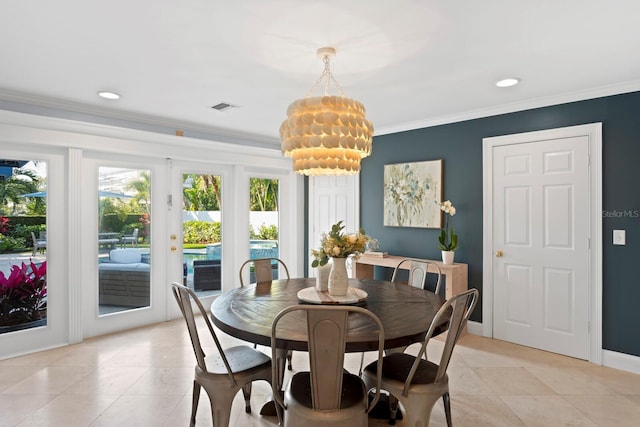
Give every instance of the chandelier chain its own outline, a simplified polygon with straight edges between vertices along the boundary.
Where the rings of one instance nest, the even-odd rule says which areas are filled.
[[[331,82],[335,85],[340,95],[344,97],[344,93],[341,87],[331,72],[330,67],[330,61],[329,56],[325,55],[323,59],[324,69],[321,75],[307,93],[306,98],[310,97],[316,88],[321,84],[323,80],[326,80],[324,87],[324,96],[329,96],[329,93]]]

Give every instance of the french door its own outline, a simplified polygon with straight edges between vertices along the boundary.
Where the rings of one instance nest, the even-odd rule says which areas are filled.
[[[84,155],[82,178],[87,185],[82,186],[81,252],[82,278],[83,336],[87,337],[165,320],[169,285],[166,278],[166,211],[166,162],[158,160],[129,157],[125,160],[118,156],[89,152]]]
[[[62,345],[68,342],[69,311],[66,262],[67,210],[64,202],[66,190],[65,177],[65,155],[63,150],[40,148],[15,150],[15,144],[0,141],[2,156],[0,160],[1,198],[2,209],[0,213],[1,238],[0,269],[6,279],[12,276],[12,270],[25,271],[29,279],[36,279],[40,284],[37,297],[30,295],[28,300],[19,298],[24,304],[13,304],[14,298],[7,295],[5,284],[0,292],[2,311],[0,325],[0,359]]]
[[[249,191],[251,178],[258,175],[276,178],[280,189],[278,222],[287,225],[279,230],[278,247],[280,257],[285,258],[293,276],[303,276],[304,242],[304,181],[291,171],[290,161],[272,148],[254,147],[250,149],[216,141],[202,141],[157,133],[5,112],[0,111],[0,160],[11,162],[37,161],[47,168],[46,186],[24,191],[31,199],[7,205],[8,209],[46,206],[46,213],[34,226],[34,235],[10,241],[2,236],[2,246],[11,244],[28,259],[35,245],[38,270],[46,262],[46,325],[0,334],[0,359],[51,347],[80,342],[85,338],[174,318],[180,315],[171,297],[170,282],[188,280],[191,272],[185,270],[182,194],[186,173],[220,179],[221,194],[219,226],[220,242],[210,242],[212,252],[220,251],[220,292],[237,286],[238,268],[249,252]],[[204,298],[213,298],[216,292],[212,291]]]
[[[296,214],[299,203],[297,190],[299,183],[290,172],[257,170],[243,166],[232,166],[213,163],[174,161],[169,162],[171,180],[170,191],[169,225],[170,245],[168,256],[168,276],[172,281],[181,282],[192,288],[207,307],[219,295],[239,286],[239,269],[243,262],[252,256],[275,255],[284,260],[294,276],[303,274],[300,267],[302,240],[297,238],[303,222]],[[174,315],[178,310],[170,308]]]
[[[169,209],[170,248],[168,254],[168,274],[172,282],[182,283],[194,290],[207,307],[232,278],[231,251],[237,240],[234,235],[234,217],[239,216],[233,213],[234,195],[235,191],[232,166],[197,162],[169,161],[171,181],[170,190],[171,203]],[[176,305],[170,302],[170,308]],[[175,306],[173,312],[177,311]]]

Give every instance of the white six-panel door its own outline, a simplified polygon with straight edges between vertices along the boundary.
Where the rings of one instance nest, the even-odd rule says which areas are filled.
[[[495,338],[584,359],[589,359],[589,144],[587,135],[495,147],[493,151],[493,212],[494,276],[493,321]]]
[[[338,221],[342,220],[345,226],[345,231],[352,232],[358,231],[360,227],[359,220],[359,175],[354,175],[341,176],[314,176],[309,178],[309,243],[310,249],[317,248],[319,244],[321,233],[330,231],[332,225]],[[309,257],[309,275],[315,278],[315,270],[310,267],[313,258]]]

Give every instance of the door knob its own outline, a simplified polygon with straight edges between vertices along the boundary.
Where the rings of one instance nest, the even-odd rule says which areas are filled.
[[[497,251],[496,252],[495,256],[498,257],[498,258],[503,256],[503,252],[499,250]]]
[[[170,237],[171,240],[176,240],[177,238],[178,237],[174,234],[171,234]]]
[[[171,252],[176,252],[177,248],[175,246],[171,246],[171,249],[170,247]]]

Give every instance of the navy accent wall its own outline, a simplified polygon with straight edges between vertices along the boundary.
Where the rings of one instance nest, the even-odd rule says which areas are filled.
[[[396,255],[435,259],[441,258],[437,243],[437,229],[383,227],[383,168],[384,164],[443,159],[443,183],[444,199],[450,199],[458,210],[451,223],[459,237],[460,248],[456,252],[456,260],[469,264],[469,285],[482,291],[482,138],[599,122],[603,124],[603,348],[640,357],[640,336],[637,325],[637,308],[640,301],[640,274],[636,263],[640,262],[640,176],[640,92],[624,94],[518,112],[387,135],[374,137],[372,156],[363,160],[360,177],[361,193],[360,222],[366,233],[380,239],[381,249]],[[612,240],[613,229],[626,229],[626,246],[613,246]],[[470,319],[482,322],[481,301]]]

